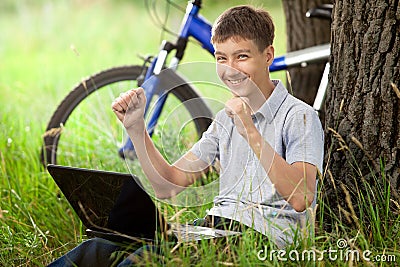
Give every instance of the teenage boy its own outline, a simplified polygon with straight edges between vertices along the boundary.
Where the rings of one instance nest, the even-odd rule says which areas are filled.
[[[270,79],[269,68],[274,58],[274,49],[272,45],[274,37],[274,25],[268,12],[248,6],[238,6],[227,10],[219,17],[213,27],[212,38],[219,77],[231,90],[233,97],[225,103],[225,109],[220,111],[209,128],[198,142],[184,155],[172,165],[167,162],[155,147],[146,129],[143,116],[146,100],[143,88],[133,89],[119,96],[112,104],[112,108],[118,118],[123,124],[133,142],[138,159],[158,198],[169,198],[183,190],[206,172],[212,164],[220,165],[219,195],[214,199],[214,207],[207,213],[206,220],[211,227],[221,223],[250,227],[263,234],[280,247],[292,242],[295,231],[305,226],[307,209],[315,204],[317,171],[322,170],[323,152],[323,131],[318,117],[312,108],[291,95],[280,81]],[[102,248],[92,244],[89,250]]]

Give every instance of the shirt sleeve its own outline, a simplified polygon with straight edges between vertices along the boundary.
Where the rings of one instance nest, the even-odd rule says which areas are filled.
[[[218,114],[217,114],[216,118],[211,124],[207,130],[203,133],[201,138],[189,151],[205,162],[210,165],[214,165],[219,158],[220,153],[219,152],[219,127],[217,122]]]
[[[285,156],[286,160],[289,164],[296,162],[306,162],[314,165],[322,172],[323,159],[324,153],[324,136],[321,124],[319,118],[313,109],[304,108],[296,111],[289,116],[283,130],[284,135],[283,137],[286,148]]]

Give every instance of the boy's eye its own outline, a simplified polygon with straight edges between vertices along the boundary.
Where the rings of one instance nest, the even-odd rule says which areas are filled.
[[[217,59],[216,60],[219,62],[223,61],[226,59],[223,57],[219,56],[215,58]]]
[[[248,58],[248,56],[244,54],[240,54],[239,56],[238,54],[238,59],[244,59]]]

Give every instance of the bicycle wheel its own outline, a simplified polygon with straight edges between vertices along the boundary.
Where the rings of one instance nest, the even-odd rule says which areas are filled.
[[[111,103],[119,94],[137,86],[137,79],[143,71],[143,66],[124,66],[110,69],[94,75],[82,82],[71,91],[58,107],[49,122],[44,136],[44,146],[42,150],[42,159],[44,163],[67,165],[78,167],[116,171],[128,171],[126,163],[118,154],[118,150],[127,138],[123,127],[111,110]],[[212,114],[208,107],[192,88],[187,84],[174,72],[170,72],[168,78],[170,86],[175,84],[175,88],[170,88],[169,94],[161,113],[153,135],[155,144],[168,161],[173,162],[198,140],[202,132],[210,125]],[[148,115],[152,112],[152,107],[157,99],[153,99],[150,103]],[[129,168],[132,169],[131,162]]]

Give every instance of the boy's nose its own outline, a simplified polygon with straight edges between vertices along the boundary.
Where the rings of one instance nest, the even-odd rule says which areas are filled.
[[[229,70],[234,71],[238,72],[236,71],[238,71],[237,64],[235,63],[238,63],[234,60],[228,60],[227,62],[227,66]]]
[[[236,75],[241,72],[236,68],[234,64],[230,63],[226,63],[228,64],[221,64],[220,69],[220,70],[225,74],[223,75],[230,76]]]

